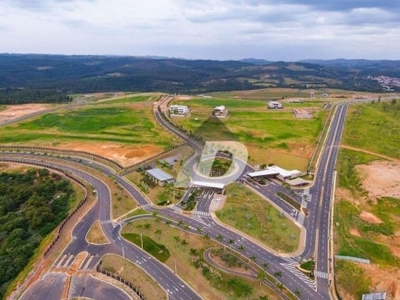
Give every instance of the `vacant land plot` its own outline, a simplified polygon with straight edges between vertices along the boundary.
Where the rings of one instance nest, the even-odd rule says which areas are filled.
[[[343,144],[371,151],[399,159],[400,157],[400,150],[399,146],[400,142],[400,122],[399,118],[400,114],[400,103],[394,101],[389,103],[385,102],[379,103],[353,106],[349,111],[347,119],[347,127],[344,134]]]
[[[142,233],[143,236],[147,236],[158,243],[164,246],[169,252],[171,256],[165,263],[173,270],[174,270],[205,299],[215,300],[216,299],[242,299],[246,295],[251,299],[257,299],[261,296],[269,295],[272,299],[276,299],[274,293],[266,287],[262,285],[256,280],[251,280],[240,277],[230,276],[206,264],[202,258],[203,250],[209,247],[217,247],[216,243],[205,236],[189,234],[158,220],[149,219],[147,220],[136,221],[126,225],[122,230],[123,233]]]
[[[215,213],[221,221],[259,240],[268,246],[278,251],[287,252],[292,252],[298,248],[300,230],[296,225],[265,200],[242,185],[238,184],[234,184],[227,187],[227,198],[223,209]]]
[[[327,115],[327,111],[321,110],[314,112],[314,119],[308,120],[300,120],[294,118],[291,110],[283,111],[267,110],[265,102],[249,100],[215,99],[195,99],[176,102],[188,105],[192,108],[191,114],[185,118],[173,118],[174,122],[189,131],[208,140],[237,140],[247,146],[252,163],[273,163],[281,165],[287,159],[280,159],[279,154],[293,158],[289,159],[296,164],[289,167],[305,169],[315,147],[317,138],[323,127],[324,121]],[[230,113],[226,119],[210,119],[212,108],[218,105],[226,105]]]
[[[400,298],[400,279],[397,275],[400,264],[400,226],[398,222],[400,218],[400,201],[398,191],[400,184],[400,177],[398,171],[400,167],[400,163],[396,162],[380,161],[381,158],[359,151],[342,149],[339,156],[339,187],[336,192],[335,217],[335,240],[336,252],[340,254],[354,256],[371,260],[371,265],[356,264],[348,262],[338,262],[336,272],[338,280],[338,285],[341,296],[345,299],[359,299],[361,294],[374,290],[385,291],[394,299]],[[376,151],[381,151],[389,146],[384,144],[376,147]],[[350,128],[346,130],[354,130]]]
[[[212,93],[208,94],[216,97],[227,98],[241,99],[260,100],[275,100],[282,99],[301,98],[308,99],[311,101],[319,101],[324,100],[333,101],[336,99],[339,101],[343,101],[343,99],[351,99],[355,97],[378,97],[379,94],[356,92],[344,90],[330,89],[304,89],[282,88],[265,88],[256,90],[242,91],[224,92]],[[326,99],[321,97],[323,93],[328,93],[328,98]],[[315,98],[311,98],[310,93],[314,91]]]
[[[44,104],[23,104],[21,105],[0,106],[0,123],[8,121],[27,115],[45,110],[52,106]]]
[[[25,144],[56,147],[60,148],[87,151],[113,159],[125,166],[127,166],[152,156],[177,143],[176,139],[162,129],[153,119],[151,109],[145,103],[141,107],[141,102],[129,103],[105,104],[99,104],[64,110],[47,114],[32,120],[26,121],[16,125],[11,125],[0,129],[0,143],[9,144]]]

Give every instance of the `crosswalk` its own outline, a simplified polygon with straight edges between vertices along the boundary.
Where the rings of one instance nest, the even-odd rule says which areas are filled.
[[[329,278],[329,274],[325,272],[319,271],[316,272],[316,277],[323,278],[323,279],[327,279]]]
[[[144,205],[139,206],[141,207],[141,208],[146,210],[152,206],[150,204],[146,204]]]
[[[192,214],[205,217],[210,217],[210,213],[202,211],[194,211],[195,212]]]
[[[304,223],[305,218],[305,214],[303,212],[299,212],[297,216],[297,222],[301,225],[305,224]]]
[[[213,189],[204,189],[200,197],[203,198],[212,198],[214,195],[216,191]]]
[[[303,273],[296,268],[296,264],[297,266],[298,262],[292,259],[291,258],[292,262],[285,263],[281,263],[282,267],[283,266],[290,272],[298,278],[316,291],[317,289],[317,282],[308,277]],[[291,259],[285,259],[288,261]]]
[[[169,207],[174,211],[178,213],[182,212],[182,208],[176,205],[173,205]]]
[[[61,256],[53,263],[52,268],[52,270],[57,271],[64,271],[72,267],[74,264],[76,257],[76,255],[65,254]],[[98,257],[96,256],[88,255],[81,261],[80,259],[80,264],[74,266],[80,271],[90,271],[94,268],[98,261]]]
[[[204,221],[206,220],[204,220],[198,215],[193,215],[190,217],[194,220],[195,220],[200,223],[206,226],[208,226],[208,224]]]

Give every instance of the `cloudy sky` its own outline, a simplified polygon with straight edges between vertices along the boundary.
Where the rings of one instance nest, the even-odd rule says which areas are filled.
[[[290,61],[311,58],[329,59],[336,58],[400,59],[400,0],[198,0],[0,0],[0,52],[19,53],[91,54],[140,55],[155,55],[196,59],[239,59],[248,57]]]

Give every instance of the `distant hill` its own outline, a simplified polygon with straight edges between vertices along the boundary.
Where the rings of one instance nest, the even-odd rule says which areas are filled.
[[[57,55],[22,54],[0,54],[0,88],[33,90],[34,89],[60,91],[64,93],[83,93],[109,91],[160,91],[172,93],[199,93],[221,91],[255,89],[267,87],[322,88],[334,88],[375,91],[379,91],[383,89],[377,81],[365,79],[367,75],[374,75],[381,72],[380,66],[390,74],[395,71],[396,63],[369,63],[365,61],[347,63],[347,60],[322,61],[316,60],[301,62],[274,62],[258,59],[247,59],[239,61],[192,60],[158,57],[145,57],[82,55],[77,56]]]
[[[241,62],[248,63],[255,65],[267,65],[273,62],[274,61],[270,61],[263,59],[249,58],[245,58],[245,59],[238,60]]]
[[[396,77],[400,77],[400,60],[378,60],[356,59],[348,59],[338,58],[340,59],[324,60],[304,60],[299,62],[309,63],[339,68],[343,68],[347,69],[351,68],[360,70],[361,74],[372,75],[382,75]]]

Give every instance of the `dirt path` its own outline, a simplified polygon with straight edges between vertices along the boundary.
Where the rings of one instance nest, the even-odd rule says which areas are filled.
[[[391,157],[381,154],[367,150],[354,147],[346,145],[340,145],[341,148],[352,150],[365,153],[368,154],[383,158],[384,159],[400,163],[400,160],[395,158]]]

